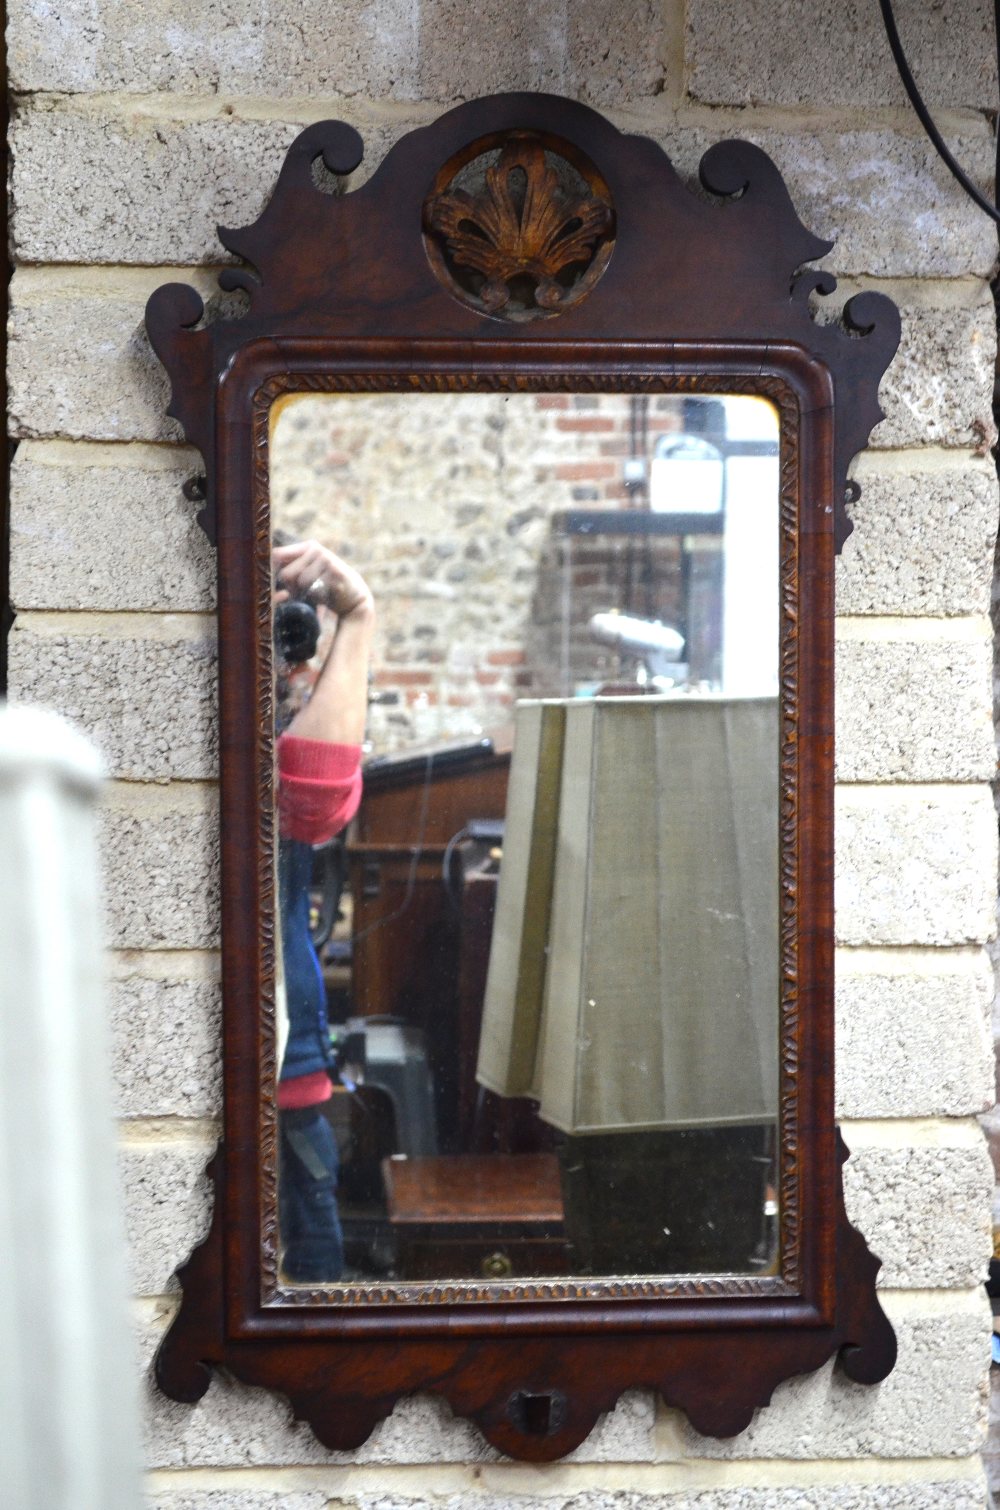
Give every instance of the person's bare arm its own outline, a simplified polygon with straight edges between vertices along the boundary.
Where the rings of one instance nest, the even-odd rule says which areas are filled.
[[[363,741],[367,707],[367,678],[376,616],[371,592],[357,570],[314,540],[274,548],[273,555],[277,579],[276,601],[308,593],[326,603],[338,616],[334,638],[308,702],[297,713],[285,732],[300,738],[356,745]]]

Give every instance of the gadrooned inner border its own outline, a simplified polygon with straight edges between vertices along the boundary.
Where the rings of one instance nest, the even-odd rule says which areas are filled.
[[[780,688],[779,823],[780,908],[780,1065],[778,1162],[780,1275],[747,1275],[566,1277],[487,1283],[471,1280],[301,1286],[280,1283],[278,1274],[275,956],[273,924],[262,931],[259,1108],[261,1243],[261,1303],[270,1307],[394,1307],[446,1303],[641,1300],[690,1297],[738,1299],[793,1296],[802,1294],[800,1185],[797,1154],[798,1042],[798,924],[796,912],[799,798],[797,751],[798,705],[800,411],[793,389],[777,375],[536,373],[529,377],[503,373],[335,373],[319,371],[281,373],[266,380],[253,396],[253,477],[259,682],[259,810],[262,816],[258,862],[262,897],[274,906],[273,743],[269,448],[272,403],[295,393],[466,392],[549,392],[748,393],[769,399],[779,411]]]

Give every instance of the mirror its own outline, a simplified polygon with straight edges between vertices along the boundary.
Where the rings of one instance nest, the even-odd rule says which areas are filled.
[[[271,415],[270,492],[276,580],[276,709],[283,1002],[289,1022],[279,1076],[281,1272],[289,1282],[774,1272],[779,1228],[775,1161],[779,1001],[778,748],[779,744],[778,413],[767,399],[744,394],[386,394],[288,396]],[[367,699],[361,797],[346,772],[358,752],[343,740],[345,703]],[[356,627],[361,577],[377,605],[375,635]],[[316,829],[325,765],[331,809]]]
[[[184,1298],[157,1357],[157,1380],[174,1399],[199,1399],[214,1369],[283,1393],[329,1448],[356,1448],[402,1395],[434,1390],[504,1453],[540,1462],[571,1451],[627,1388],[654,1388],[709,1435],[742,1431],[779,1382],[836,1356],[852,1380],[874,1383],[892,1369],[896,1341],[874,1291],[878,1263],[845,1216],[833,1098],[833,567],[858,490],[847,471],[880,416],[876,388],[899,339],[898,313],[883,295],[855,294],[838,321],[813,317],[835,280],[810,266],[830,248],[801,225],[774,164],[750,143],[718,142],[688,186],[654,142],[621,133],[587,107],[547,95],[514,94],[470,102],[400,139],[360,190],[331,195],[326,176],[354,173],[363,143],[344,122],[315,122],[292,144],[271,199],[255,224],[219,233],[232,260],[219,277],[242,311],[212,321],[192,288],[167,284],[148,302],[147,330],[172,379],[171,409],[205,465],[187,489],[218,552],[221,917],[225,1102],[211,1231],[179,1273]]]

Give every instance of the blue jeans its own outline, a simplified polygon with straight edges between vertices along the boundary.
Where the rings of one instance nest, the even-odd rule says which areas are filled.
[[[315,1283],[338,1281],[344,1268],[343,1240],[336,1198],[339,1157],[333,1132],[320,1107],[280,1111],[279,1204],[279,1224],[283,1251],[282,1268],[288,1280]]]

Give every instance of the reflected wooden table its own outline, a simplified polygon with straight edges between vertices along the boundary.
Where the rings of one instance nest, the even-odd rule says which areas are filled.
[[[558,1159],[552,1153],[520,1154],[465,1155],[385,1159],[383,1169],[390,1224],[397,1243],[397,1268],[400,1279],[498,1279],[571,1273],[569,1246],[566,1241]]]

